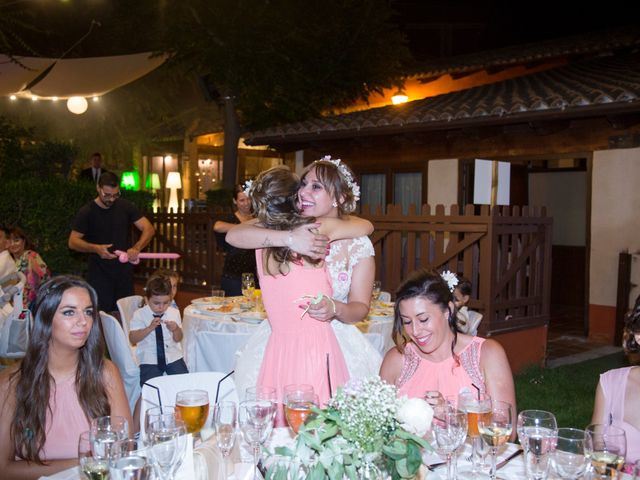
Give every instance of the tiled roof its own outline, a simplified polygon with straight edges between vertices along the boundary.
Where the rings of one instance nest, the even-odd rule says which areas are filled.
[[[597,57],[556,68],[469,89],[410,102],[400,106],[389,106],[283,125],[252,132],[248,135],[247,144],[270,144],[333,138],[340,138],[401,132],[433,130],[466,126],[523,122],[551,116],[556,119],[571,118],[634,110],[640,112],[640,51],[630,53]]]
[[[519,64],[536,63],[562,57],[589,55],[640,45],[640,27],[635,26],[621,28],[571,36],[526,44],[511,46],[493,50],[424,62],[414,67],[414,72],[411,77],[428,80],[447,74],[452,75],[471,72],[494,67],[506,67]]]

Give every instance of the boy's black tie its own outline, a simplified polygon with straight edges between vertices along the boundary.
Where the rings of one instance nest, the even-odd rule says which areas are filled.
[[[164,372],[166,368],[166,360],[164,346],[164,342],[162,326],[161,324],[155,327],[155,335],[156,343],[157,357],[158,367]],[[161,318],[164,314],[153,314],[153,318]]]

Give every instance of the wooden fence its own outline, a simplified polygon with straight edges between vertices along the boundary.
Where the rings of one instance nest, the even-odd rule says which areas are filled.
[[[425,204],[419,214],[414,207],[404,214],[400,205],[388,205],[385,212],[364,210],[361,215],[373,222],[375,230],[371,237],[376,253],[376,277],[381,280],[383,289],[393,292],[409,272],[421,268],[456,271],[469,279],[474,286],[469,307],[484,314],[484,319],[480,325],[480,333],[485,336],[542,325],[548,322],[549,316],[551,265],[551,220],[543,209],[512,207],[479,208],[469,205],[462,209],[453,204],[447,214],[441,204],[432,209]],[[212,226],[220,212],[172,213],[161,212],[149,215],[157,231],[149,251],[170,251],[179,253],[183,256],[171,266],[181,272],[184,284],[209,289],[219,281],[224,256],[216,244]],[[155,260],[137,271],[144,276],[152,269],[172,264]]]

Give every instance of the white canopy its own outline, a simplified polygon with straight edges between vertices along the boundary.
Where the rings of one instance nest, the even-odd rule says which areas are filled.
[[[43,99],[49,99],[56,97],[62,99],[77,96],[87,97],[100,96],[142,77],[158,67],[166,60],[166,56],[151,57],[149,52],[137,54],[114,56],[56,60],[58,59],[31,57],[15,57],[19,63],[4,55],[0,55],[0,95],[6,96],[11,95],[30,98],[34,95]],[[40,75],[44,77],[34,82]]]

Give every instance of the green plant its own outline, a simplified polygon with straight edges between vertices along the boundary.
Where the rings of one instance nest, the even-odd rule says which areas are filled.
[[[397,388],[374,376],[359,380],[353,380],[342,386],[324,409],[314,408],[315,417],[301,426],[293,448],[277,447],[271,457],[276,458],[287,458],[289,462],[274,462],[268,469],[266,479],[271,480],[290,478],[304,478],[308,480],[319,480],[327,478],[334,480],[367,478],[386,470],[393,480],[414,478],[422,463],[421,448],[431,448],[422,437],[430,426],[434,411],[424,400],[416,398],[397,398]]]

